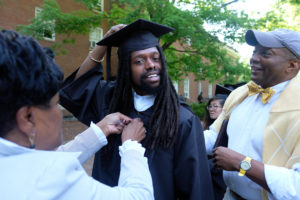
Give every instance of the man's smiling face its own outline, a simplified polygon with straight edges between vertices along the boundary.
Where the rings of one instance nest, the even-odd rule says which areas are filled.
[[[130,65],[131,63],[131,74],[133,87],[138,94],[140,95],[144,95],[156,93],[159,89],[161,84],[161,66],[162,68],[161,58],[160,54],[156,47],[152,47],[147,49],[137,51],[133,51],[131,54]]]

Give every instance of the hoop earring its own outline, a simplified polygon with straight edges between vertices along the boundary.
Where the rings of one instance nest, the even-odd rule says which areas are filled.
[[[35,148],[34,139],[30,137],[29,138],[30,144],[29,148],[32,149],[34,149]]]
[[[35,135],[35,130],[33,130],[31,136],[28,137],[30,144],[29,148],[32,149],[36,148],[35,147],[34,141]]]

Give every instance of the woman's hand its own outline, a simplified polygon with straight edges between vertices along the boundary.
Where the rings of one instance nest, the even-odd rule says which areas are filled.
[[[135,118],[123,129],[122,136],[122,143],[129,139],[138,141],[139,142],[143,139],[145,138],[146,134],[146,129],[144,127],[143,123],[140,118]]]
[[[118,112],[117,113],[113,113],[108,115],[95,125],[98,125],[101,129],[107,138],[110,134],[118,133],[121,133],[124,127],[132,121],[132,119]]]

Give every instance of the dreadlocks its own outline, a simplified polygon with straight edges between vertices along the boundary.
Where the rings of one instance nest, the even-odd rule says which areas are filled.
[[[161,56],[162,67],[161,72],[161,92],[158,93],[154,104],[154,111],[150,121],[150,129],[148,132],[147,148],[150,149],[160,146],[161,147],[167,148],[173,145],[175,141],[177,135],[178,129],[178,116],[179,102],[177,94],[169,77],[166,68],[166,64],[164,55],[161,46],[156,46]],[[128,115],[133,108],[133,100],[131,84],[130,56],[130,52],[121,49],[120,48],[118,52],[119,58],[119,62],[118,73],[116,82],[116,86],[114,90],[113,96],[111,100],[109,112],[121,112]]]

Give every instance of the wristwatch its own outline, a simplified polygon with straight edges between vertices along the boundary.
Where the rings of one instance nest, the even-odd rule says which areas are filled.
[[[238,174],[240,176],[244,176],[246,173],[251,167],[251,161],[253,159],[247,156],[246,157],[242,162],[241,160],[240,166],[240,170]]]

